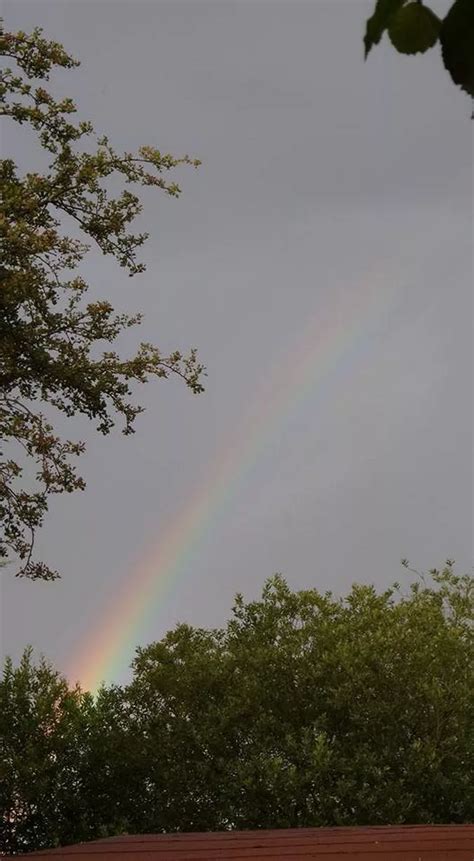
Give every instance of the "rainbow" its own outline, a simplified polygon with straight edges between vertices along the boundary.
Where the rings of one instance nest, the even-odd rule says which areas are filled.
[[[178,581],[191,574],[192,560],[198,546],[225,511],[263,452],[269,441],[301,404],[335,388],[335,379],[353,368],[358,357],[384,329],[394,307],[394,299],[401,294],[397,286],[386,284],[386,277],[373,275],[361,286],[355,284],[350,299],[335,292],[331,307],[316,313],[293,351],[284,356],[271,375],[256,388],[253,405],[235,433],[209,465],[205,483],[200,486],[179,513],[163,529],[159,540],[153,544],[123,582],[118,593],[95,623],[94,629],[76,654],[67,673],[70,680],[78,680],[84,689],[95,692],[102,683],[110,683],[131,660],[142,629]]]

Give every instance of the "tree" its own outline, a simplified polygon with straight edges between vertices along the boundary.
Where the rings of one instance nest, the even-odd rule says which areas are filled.
[[[422,0],[377,0],[373,15],[368,19],[364,40],[366,57],[374,46],[379,43],[386,31],[396,50],[403,54],[412,54],[423,53],[440,43],[444,64],[454,83],[474,98],[474,3],[470,0],[455,0],[445,18],[441,20]]]
[[[139,199],[129,186],[155,187],[176,198],[180,193],[179,186],[165,175],[181,164],[198,166],[199,161],[165,154],[150,146],[142,146],[138,153],[117,154],[106,136],[97,138],[90,123],[73,121],[76,107],[70,98],[57,100],[41,84],[55,68],[71,69],[79,64],[58,44],[44,39],[39,28],[30,33],[2,33],[0,40],[0,53],[16,65],[4,71],[1,91],[3,116],[22,126],[30,126],[50,162],[46,173],[20,173],[12,158],[0,161],[3,204],[0,226],[2,247],[0,310],[0,438],[5,442],[0,463],[0,515],[4,531],[0,541],[0,559],[13,552],[22,562],[18,575],[51,580],[60,575],[33,557],[35,531],[42,525],[50,495],[84,489],[84,481],[76,472],[74,461],[84,450],[83,443],[62,439],[54,427],[59,412],[70,418],[79,414],[97,422],[98,431],[107,435],[118,417],[124,421],[123,433],[132,434],[134,421],[142,408],[133,404],[131,386],[158,377],[179,376],[194,393],[202,392],[202,368],[193,349],[187,357],[177,351],[164,356],[157,347],[143,342],[134,356],[126,359],[103,347],[141,320],[141,315],[116,314],[110,301],[84,302],[88,286],[77,270],[88,249],[87,241],[95,243],[103,254],[111,256],[133,276],[146,268],[136,257],[148,234],[131,234],[130,225],[142,209]],[[127,186],[117,197],[111,191],[118,182]]]
[[[99,692],[95,698],[78,687],[71,689],[64,678],[44,659],[34,663],[32,649],[27,647],[17,667],[7,658],[0,684],[0,853],[15,854],[58,845],[65,845],[128,831],[144,777],[136,769],[132,735],[130,731],[127,703],[120,688],[112,686]]]
[[[138,651],[128,696],[149,765],[145,819],[139,823],[142,830],[284,827],[470,821],[474,814],[474,794],[471,778],[474,762],[474,676],[473,643],[474,585],[471,577],[456,577],[449,563],[443,572],[434,572],[431,585],[416,580],[404,596],[397,586],[379,594],[371,586],[354,586],[344,600],[312,590],[293,593],[280,576],[267,581],[261,600],[247,603],[238,595],[231,619],[224,630],[200,631],[181,625],[160,642]]]
[[[131,685],[103,687],[96,697],[69,687],[44,661],[35,667],[28,651],[17,669],[8,661],[0,688],[0,819],[2,851],[25,851],[120,833],[288,827],[472,821],[474,814],[474,697],[474,582],[472,577],[455,575],[451,562],[430,578],[417,578],[403,594],[398,585],[379,593],[371,586],[355,585],[343,599],[312,589],[293,593],[280,575],[267,580],[260,600],[246,602],[238,595],[229,621],[222,629],[204,630],[180,624],[160,641],[136,651]]]
[[[78,788],[80,746],[86,733],[82,720],[83,696],[78,689],[70,690],[65,680],[42,659],[36,666],[33,662],[31,649],[27,649],[18,667],[14,667],[11,660],[7,659],[0,685],[0,852],[14,853],[56,845],[59,836],[67,838],[73,823],[81,820],[80,804],[75,810],[75,798]]]

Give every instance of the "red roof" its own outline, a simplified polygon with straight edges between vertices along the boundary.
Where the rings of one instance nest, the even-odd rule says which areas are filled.
[[[284,859],[288,861],[340,861],[414,861],[474,861],[474,825],[456,825],[452,826],[408,826],[313,828],[228,832],[122,836],[46,851],[31,853],[26,857],[55,861],[136,861],[237,861],[241,859]]]

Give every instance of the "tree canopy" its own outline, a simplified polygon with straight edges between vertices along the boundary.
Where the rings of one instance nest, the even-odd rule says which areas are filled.
[[[439,42],[444,65],[455,84],[474,97],[474,3],[470,0],[455,0],[444,19],[440,19],[428,5],[420,0],[376,0],[374,12],[367,22],[364,40],[366,57],[374,46],[379,43],[386,31],[392,44],[398,52],[406,55],[424,53]]]
[[[141,315],[116,314],[109,299],[85,302],[88,285],[79,270],[91,242],[134,276],[145,269],[136,256],[148,235],[130,233],[130,226],[142,208],[133,186],[158,188],[171,197],[178,197],[181,188],[166,176],[181,164],[198,166],[199,161],[163,154],[153,146],[142,146],[137,153],[117,153],[106,136],[97,137],[90,122],[75,121],[76,107],[70,98],[56,99],[42,84],[55,69],[74,69],[78,64],[60,44],[44,39],[39,28],[29,34],[1,32],[0,53],[9,65],[3,72],[1,91],[1,115],[20,126],[28,127],[37,136],[38,146],[50,163],[45,173],[33,171],[22,173],[12,158],[1,159],[0,170],[3,198],[0,225],[2,261],[0,269],[0,437],[3,443],[0,464],[0,559],[12,553],[22,561],[18,573],[31,578],[55,579],[57,572],[33,557],[34,534],[43,521],[50,495],[84,489],[84,481],[76,471],[75,460],[84,450],[82,442],[63,439],[55,429],[59,412],[68,417],[82,415],[96,422],[98,430],[106,435],[119,417],[125,434],[133,432],[134,421],[141,408],[132,402],[132,384],[145,382],[152,376],[164,379],[172,375],[182,378],[194,393],[201,392],[203,369],[194,350],[184,357],[178,349],[167,356],[152,344],[142,342],[134,356],[124,357],[107,348],[126,328],[140,324]],[[112,190],[121,185],[126,187],[115,196]]]
[[[7,660],[0,688],[1,785],[0,844],[7,851],[23,851],[118,833],[341,825],[472,821],[474,814],[474,659],[473,648],[474,584],[472,577],[456,575],[451,562],[442,571],[381,592],[370,586],[356,584],[343,599],[311,589],[294,593],[280,575],[270,579],[255,602],[237,596],[228,625],[211,631],[180,624],[160,641],[136,650],[131,684],[103,687],[95,697],[69,686],[50,665],[34,662],[29,651],[17,667]]]

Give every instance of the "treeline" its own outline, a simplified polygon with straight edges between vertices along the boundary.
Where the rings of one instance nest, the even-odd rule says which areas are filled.
[[[248,603],[238,595],[228,624],[222,629],[206,630],[180,625],[158,642],[137,651],[130,685],[103,687],[95,697],[69,685],[46,661],[35,662],[29,649],[16,667],[7,659],[0,687],[0,844],[2,852],[17,853],[119,833],[391,823],[464,822],[474,819],[474,743],[473,578],[455,574],[451,563],[442,570],[411,582],[404,591],[396,586],[379,594],[373,587],[357,585],[342,599],[313,590],[292,592],[281,576],[268,580],[260,600]]]

